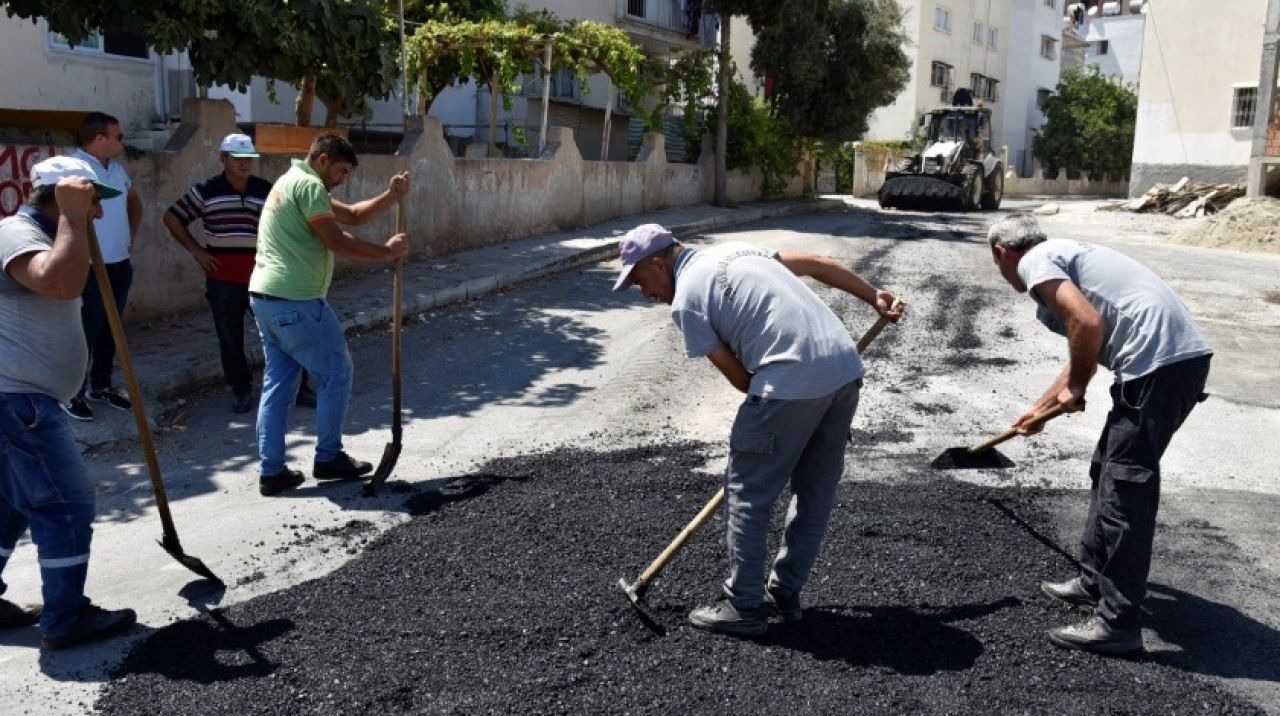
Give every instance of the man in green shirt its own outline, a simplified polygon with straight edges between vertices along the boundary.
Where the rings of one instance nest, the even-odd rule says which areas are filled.
[[[407,255],[407,236],[398,233],[381,244],[364,241],[343,230],[342,226],[369,223],[410,192],[409,172],[393,175],[386,190],[374,198],[349,205],[328,196],[359,162],[351,145],[341,137],[329,134],[316,137],[305,160],[294,160],[291,168],[276,181],[267,199],[259,224],[256,259],[249,286],[250,302],[261,335],[266,362],[257,423],[260,458],[260,494],[269,496],[303,483],[304,475],[285,464],[285,435],[289,412],[303,368],[315,378],[317,396],[316,417],[317,443],[312,475],[318,480],[358,479],[372,470],[370,463],[354,460],[342,450],[341,431],[350,395],[353,367],[341,323],[325,299],[332,278],[335,253],[356,259],[393,261]]]

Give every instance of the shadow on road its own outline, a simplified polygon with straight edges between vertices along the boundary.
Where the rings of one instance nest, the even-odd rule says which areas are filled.
[[[1178,649],[1154,652],[1149,655],[1151,661],[1190,672],[1231,679],[1236,678],[1280,683],[1280,632],[1273,628],[1248,616],[1232,606],[1215,602],[1166,585],[1150,584],[1145,607],[1151,614],[1149,625],[1159,638]]]
[[[820,660],[841,660],[855,666],[882,666],[904,675],[929,675],[944,671],[956,671],[971,668],[984,649],[983,644],[969,632],[951,625],[951,622],[981,618],[1022,603],[1013,596],[992,603],[964,605],[934,610],[908,607],[849,607],[835,605],[807,608],[803,621],[797,624],[774,627],[758,641],[765,644],[805,652]]]

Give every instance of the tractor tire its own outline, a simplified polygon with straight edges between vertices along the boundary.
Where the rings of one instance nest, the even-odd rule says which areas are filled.
[[[981,197],[981,209],[989,211],[997,210],[1001,203],[1003,197],[1004,183],[1004,170],[1001,165],[997,165],[985,184],[986,188]]]
[[[961,170],[964,177],[962,198],[960,207],[962,211],[975,211],[979,209],[983,194],[983,178],[978,164],[968,164]]]

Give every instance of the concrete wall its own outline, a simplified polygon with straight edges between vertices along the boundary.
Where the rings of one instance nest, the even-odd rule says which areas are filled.
[[[1251,150],[1252,128],[1232,129],[1231,121],[1234,86],[1257,85],[1267,0],[1235,0],[1231,12],[1206,12],[1205,4],[1196,0],[1162,0],[1149,3],[1146,9],[1137,119],[1130,190],[1132,196],[1143,194],[1156,182],[1175,181],[1184,175],[1197,182],[1224,181],[1244,183]]]
[[[4,68],[6,80],[0,86],[0,107],[18,109],[103,111],[119,118],[126,135],[136,130],[148,127],[156,111],[156,73],[154,61],[62,49],[51,48],[45,20],[33,23],[16,18],[0,17],[0,67]]]
[[[554,128],[548,133],[548,159],[455,159],[445,142],[438,118],[425,118],[423,132],[410,132],[396,155],[367,155],[333,196],[352,203],[382,192],[392,174],[407,168],[413,172],[413,192],[407,203],[413,258],[418,259],[589,224],[649,210],[708,202],[712,197],[714,151],[706,142],[698,165],[667,164],[662,134],[648,134],[637,162],[584,162],[570,129]],[[183,123],[165,151],[148,153],[125,164],[146,206],[134,255],[135,279],[129,302],[129,320],[138,321],[182,313],[204,306],[202,275],[187,253],[169,236],[162,223],[163,212],[190,185],[218,172],[217,147],[221,138],[235,128],[235,109],[229,102],[191,99],[183,104]],[[760,172],[729,172],[728,185],[731,200],[748,201],[760,198]],[[394,212],[389,212],[375,222],[351,230],[366,240],[382,240],[393,232]],[[290,156],[274,155],[259,159],[256,173],[272,181],[289,168]],[[812,162],[804,161],[799,175],[788,183],[786,196],[799,196],[808,191],[805,179],[812,173]],[[369,269],[369,265],[339,260],[338,275]]]

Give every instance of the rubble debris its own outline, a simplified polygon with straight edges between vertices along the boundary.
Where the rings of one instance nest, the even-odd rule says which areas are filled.
[[[1130,200],[1103,205],[1099,210],[1116,211],[1122,210],[1138,213],[1162,213],[1180,218],[1191,218],[1216,214],[1233,201],[1244,196],[1246,192],[1244,187],[1230,184],[1198,184],[1191,182],[1189,178],[1184,177],[1172,185],[1157,184],[1143,195]]]

